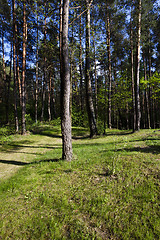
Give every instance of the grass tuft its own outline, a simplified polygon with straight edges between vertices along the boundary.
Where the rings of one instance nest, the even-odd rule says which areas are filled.
[[[3,158],[0,163],[7,175],[6,165],[9,172],[11,166],[16,167],[16,171],[7,178],[1,176],[0,193],[0,239],[127,239],[159,239],[160,233],[159,189],[160,169],[160,132],[157,130],[142,130],[133,134],[129,131],[108,130],[105,136],[99,136],[93,139],[89,139],[87,130],[83,128],[73,128],[73,142],[74,158],[72,162],[66,162],[61,160],[61,137],[59,128],[51,125],[45,126],[40,125],[35,127],[31,135],[23,136],[15,136],[7,143],[1,145],[0,148]]]

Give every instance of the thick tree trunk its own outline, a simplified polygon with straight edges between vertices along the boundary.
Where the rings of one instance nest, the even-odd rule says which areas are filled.
[[[25,91],[26,93],[25,86],[25,81],[26,65],[26,50],[27,34],[27,29],[26,12],[26,0],[24,0],[23,3],[23,51],[22,68],[22,134],[23,136],[26,132],[26,122],[25,118],[26,110],[26,96]]]
[[[108,78],[109,82],[108,91],[108,126],[110,130],[112,126],[111,119],[111,90],[112,86],[111,82],[112,80],[111,65],[111,57],[110,42],[110,20],[108,8],[108,2],[106,6],[107,21],[106,25],[108,26],[106,26],[107,32],[107,45],[108,61]]]
[[[17,109],[17,83],[16,79],[17,75],[16,76],[17,71],[16,66],[16,21],[15,4],[15,0],[12,0],[12,4],[13,18],[13,68],[14,84],[14,110],[15,124],[15,128],[17,133],[19,130],[18,116]]]
[[[137,33],[137,48],[136,65],[137,63],[136,70],[136,130],[139,131],[140,129],[140,121],[141,117],[140,104],[140,84],[139,86],[140,82],[139,78],[140,72],[140,47],[141,31],[141,0],[139,0],[138,18]]]
[[[92,137],[97,134],[97,129],[95,115],[93,103],[92,96],[91,78],[90,77],[90,7],[91,3],[89,3],[89,0],[86,0],[87,7],[86,16],[86,67],[85,71],[86,85],[86,100],[88,116],[90,129],[90,137]]]
[[[61,65],[61,69],[63,69],[63,74],[61,74],[61,111],[62,109],[61,116],[61,121],[62,141],[62,159],[69,161],[73,160],[72,159],[72,144],[71,127],[70,106],[70,71],[69,67],[68,46],[68,25],[69,5],[69,0],[63,0],[62,29],[62,56],[60,56],[61,61],[62,59]]]

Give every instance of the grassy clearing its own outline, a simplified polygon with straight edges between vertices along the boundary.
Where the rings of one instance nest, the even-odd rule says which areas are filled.
[[[124,131],[112,130],[107,132],[106,136],[88,139],[86,130],[82,128],[73,128],[73,137],[74,160],[70,163],[65,162],[61,160],[61,146],[60,129],[50,126],[42,126],[34,129],[32,134],[24,137],[18,136],[14,136],[9,142],[1,143],[0,150],[3,155],[3,160],[0,164],[5,165],[5,159],[12,159],[10,164],[6,163],[7,167],[11,165],[16,167],[20,161],[22,166],[16,174],[6,180],[1,180],[0,191],[0,211],[1,215],[0,222],[0,239],[115,239],[160,239],[159,193],[160,165],[160,131],[156,130],[144,130],[133,134],[129,131]]]

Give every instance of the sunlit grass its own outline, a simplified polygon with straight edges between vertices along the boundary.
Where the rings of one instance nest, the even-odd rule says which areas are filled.
[[[88,132],[83,129],[74,128],[73,133],[74,137],[73,142],[74,160],[69,163],[61,160],[61,142],[59,129],[52,126],[41,127],[40,129],[34,129],[33,134],[23,137],[17,136],[7,144],[1,146],[3,149],[3,154],[11,154],[19,149],[23,152],[27,149],[30,154],[26,162],[27,164],[20,168],[19,171],[7,180],[1,182],[0,189],[0,210],[1,216],[0,227],[1,231],[0,235],[0,239],[159,239],[160,233],[159,199],[160,157],[160,132],[157,130],[145,130],[132,134],[131,131],[122,131],[112,130],[106,131],[106,136],[99,136],[93,139],[88,139]],[[27,153],[21,153],[22,158]],[[33,152],[38,154],[32,157]],[[9,152],[11,147],[12,153]]]

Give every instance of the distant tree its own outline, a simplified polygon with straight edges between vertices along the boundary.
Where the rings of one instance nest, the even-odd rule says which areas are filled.
[[[90,8],[92,1],[90,3],[89,0],[86,0],[86,5],[87,9],[86,14],[86,67],[85,72],[86,90],[86,102],[88,115],[90,131],[90,137],[92,137],[97,134],[97,130],[95,114],[93,102],[92,95],[92,88],[91,84],[90,67]]]

